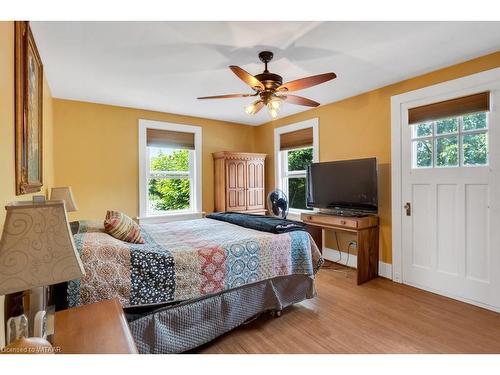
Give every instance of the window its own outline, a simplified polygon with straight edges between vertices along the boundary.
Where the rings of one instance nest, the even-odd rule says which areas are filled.
[[[147,146],[149,163],[148,174],[148,213],[153,214],[160,214],[166,211],[185,210],[192,210],[193,204],[193,166],[194,150],[160,147],[153,147]]]
[[[139,132],[140,184],[140,218],[156,217],[164,215],[197,213],[201,212],[201,127],[173,124],[144,120],[140,120]]]
[[[433,168],[471,166],[484,166],[488,164],[488,119],[487,112],[478,112],[480,113],[469,114],[413,124],[411,132],[412,136],[412,168]]]
[[[276,187],[284,191],[288,198],[290,211],[313,210],[306,205],[306,190],[307,180],[306,176],[307,168],[311,163],[318,161],[318,126],[317,119],[312,119],[307,121],[275,129],[275,140],[276,160],[279,161],[275,164],[276,172]]]
[[[283,177],[282,187],[289,200],[289,207],[292,209],[304,210],[313,208],[308,208],[306,204],[306,175],[307,167],[313,162],[313,148],[311,147],[281,151],[282,154],[281,159],[283,163]]]

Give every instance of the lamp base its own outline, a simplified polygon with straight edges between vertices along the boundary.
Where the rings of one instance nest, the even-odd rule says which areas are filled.
[[[22,314],[17,316],[9,318],[6,323],[6,343],[9,344],[23,337],[29,337],[29,330],[28,317],[24,314]]]

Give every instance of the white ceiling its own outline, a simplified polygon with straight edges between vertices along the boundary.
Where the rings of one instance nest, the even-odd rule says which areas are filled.
[[[256,125],[270,121],[265,110],[253,117],[245,114],[244,106],[251,102],[251,98],[198,101],[195,97],[231,93],[248,93],[252,91],[228,69],[227,65],[238,65],[253,74],[262,73],[263,65],[258,59],[258,52],[267,49],[275,53],[275,58],[269,65],[270,71],[280,74],[286,81],[331,71],[338,75],[338,79],[296,93],[326,104],[466,60],[500,50],[500,22],[32,22],[33,31],[52,92],[54,97],[154,110]],[[280,117],[310,109],[287,103],[283,107]]]

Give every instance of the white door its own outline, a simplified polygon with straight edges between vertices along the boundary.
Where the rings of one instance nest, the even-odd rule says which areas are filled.
[[[402,113],[401,150],[401,197],[402,217],[401,250],[402,282],[408,284],[498,311],[500,307],[500,249],[499,242],[500,224],[499,215],[500,193],[499,177],[500,157],[500,118],[497,113],[500,103],[500,93],[497,86],[491,93],[491,112],[408,126],[407,114]]]

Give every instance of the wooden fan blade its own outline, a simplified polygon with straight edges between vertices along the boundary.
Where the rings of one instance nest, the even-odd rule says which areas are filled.
[[[201,97],[196,98],[198,99],[217,99],[230,98],[249,97],[255,96],[258,94],[227,94],[225,95],[209,96]]]
[[[308,77],[288,82],[278,87],[277,91],[283,90],[292,91],[296,91],[311,87],[328,81],[336,78],[336,73],[327,73]]]
[[[264,102],[261,100],[255,103],[255,110],[254,108],[253,114],[255,114],[259,112],[264,106]]]
[[[263,101],[259,99],[244,109],[249,115],[254,115],[260,111],[264,106],[264,102]]]
[[[235,74],[244,82],[251,87],[256,90],[264,90],[265,88],[263,84],[256,78],[241,68],[237,66],[232,65],[228,67],[233,71],[234,75]]]
[[[294,95],[284,95],[279,97],[283,98],[286,101],[291,103],[294,104],[301,105],[305,106],[316,107],[320,105],[321,104],[317,102],[306,98]]]

